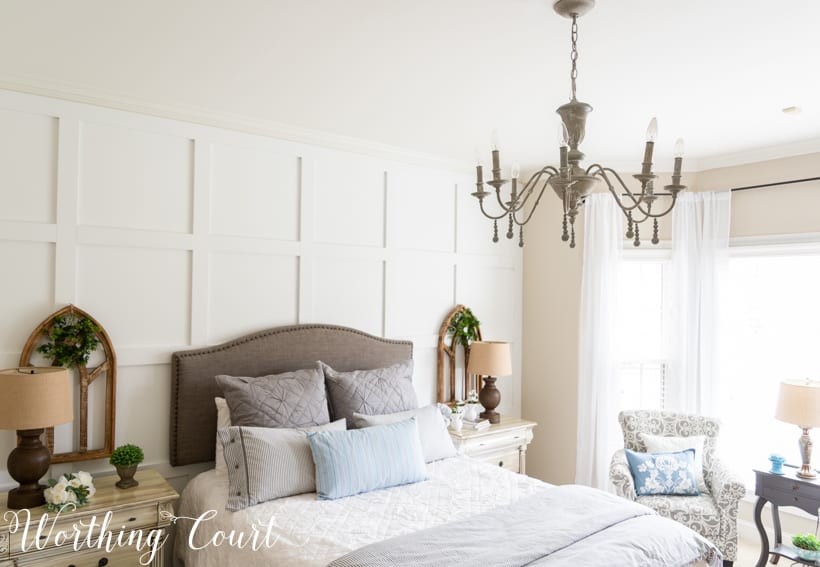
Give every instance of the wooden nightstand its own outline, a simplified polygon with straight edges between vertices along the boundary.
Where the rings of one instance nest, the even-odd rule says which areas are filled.
[[[96,493],[89,504],[73,511],[60,513],[47,512],[44,506],[30,510],[27,534],[24,529],[29,510],[9,510],[6,505],[6,494],[0,496],[0,567],[67,567],[141,566],[140,557],[144,557],[142,564],[157,567],[163,567],[164,547],[152,543],[166,544],[166,528],[170,522],[170,517],[162,512],[173,513],[172,505],[179,495],[155,470],[144,470],[137,473],[138,487],[125,490],[118,489],[113,485],[118,479],[117,475],[95,478]],[[47,520],[38,534],[37,528],[44,514],[48,514]],[[101,535],[100,528],[107,521],[107,533]],[[79,540],[78,550],[75,550],[75,539]],[[156,552],[148,562],[153,547]],[[118,540],[124,545],[116,545]]]
[[[480,431],[464,428],[459,432],[449,431],[456,449],[461,453],[507,469],[517,473],[526,474],[526,450],[533,437],[533,429],[538,423],[506,416],[502,416],[500,423]]]

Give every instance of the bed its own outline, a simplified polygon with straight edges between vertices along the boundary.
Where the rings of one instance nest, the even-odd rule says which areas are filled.
[[[176,557],[188,567],[245,566],[307,566],[484,564],[493,565],[625,565],[648,566],[721,565],[720,555],[714,546],[684,526],[655,515],[651,510],[600,491],[576,486],[555,486],[462,456],[429,459],[420,417],[359,430],[364,443],[388,442],[371,436],[385,429],[404,436],[412,425],[413,439],[422,438],[421,445],[389,459],[378,459],[386,467],[412,453],[423,468],[423,479],[358,493],[327,495],[318,442],[351,437],[352,432],[319,430],[298,434],[310,441],[316,463],[315,490],[287,496],[245,501],[237,508],[235,490],[239,472],[233,471],[233,435],[239,431],[237,447],[247,444],[243,432],[282,435],[295,430],[234,425],[220,428],[228,471],[209,470],[193,478],[182,493],[176,520]],[[172,360],[172,386],[170,460],[176,466],[213,461],[216,455],[217,409],[213,399],[221,397],[227,387],[225,377],[269,377],[314,368],[322,361],[326,379],[335,371],[347,379],[403,365],[412,360],[413,346],[411,342],[382,339],[354,329],[330,325],[296,325],[265,330],[216,346],[174,353]],[[261,475],[258,481],[241,469],[245,489],[255,482],[266,490],[279,481],[276,474]],[[327,382],[329,417],[339,417],[341,405],[329,390],[337,383]],[[231,419],[245,419],[235,412]]]

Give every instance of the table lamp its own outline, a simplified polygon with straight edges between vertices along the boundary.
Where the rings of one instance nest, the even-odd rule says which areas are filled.
[[[68,369],[56,367],[0,369],[0,429],[16,429],[20,444],[9,454],[7,465],[8,473],[20,485],[9,492],[7,505],[10,509],[33,508],[45,504],[43,492],[46,487],[38,482],[48,472],[51,455],[48,448],[43,445],[40,438],[45,428],[72,421],[74,417],[72,385]]]
[[[802,465],[796,474],[799,478],[814,479],[818,476],[811,466],[812,441],[809,435],[809,429],[820,426],[820,381],[806,380],[784,381],[780,383],[778,399],[775,415],[776,419],[799,426],[803,431],[799,441],[802,461]]]
[[[485,341],[473,341],[470,346],[468,367],[466,372],[484,377],[484,384],[479,393],[479,400],[485,411],[480,414],[481,418],[486,419],[492,424],[499,424],[501,415],[494,410],[500,403],[501,395],[495,384],[498,376],[508,376],[512,374],[511,358],[509,343],[505,342]]]

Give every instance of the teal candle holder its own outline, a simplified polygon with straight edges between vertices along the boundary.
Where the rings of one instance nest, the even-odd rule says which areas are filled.
[[[785,457],[775,454],[771,454],[769,458],[772,465],[771,468],[770,473],[780,475],[784,474],[783,468],[782,468],[785,461]]]

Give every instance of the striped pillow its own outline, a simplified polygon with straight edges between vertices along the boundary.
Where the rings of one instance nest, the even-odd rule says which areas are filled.
[[[335,499],[384,488],[423,481],[427,478],[423,453],[418,433],[416,418],[412,418],[396,423],[346,431],[326,431],[307,433],[316,469],[316,489],[319,499]]]
[[[341,419],[329,424],[301,429],[273,428],[233,426],[219,429],[218,434],[224,448],[224,458],[228,474],[229,488],[226,510],[236,511],[262,502],[288,496],[316,491],[315,471],[307,435],[310,431],[345,431],[346,421]]]

